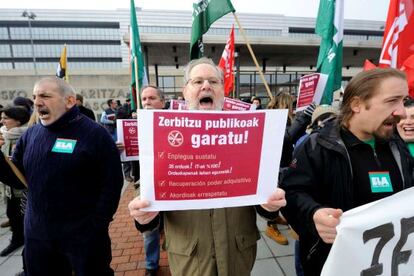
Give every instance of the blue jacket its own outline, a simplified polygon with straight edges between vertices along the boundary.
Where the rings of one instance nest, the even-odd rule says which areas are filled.
[[[26,177],[28,184],[28,199],[25,217],[25,235],[29,238],[44,240],[59,239],[68,237],[78,239],[91,237],[98,231],[107,231],[110,222],[119,202],[123,179],[119,153],[113,141],[107,131],[101,126],[81,115],[76,105],[55,122],[47,126],[40,124],[28,129],[18,142],[13,157],[13,161]],[[69,139],[77,141],[72,153],[61,153],[52,151],[57,139]]]

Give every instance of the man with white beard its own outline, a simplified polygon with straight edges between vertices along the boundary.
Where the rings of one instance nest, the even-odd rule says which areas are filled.
[[[172,275],[249,275],[255,262],[257,247],[256,243],[260,236],[256,224],[256,212],[265,217],[272,219],[277,215],[276,211],[286,203],[283,190],[277,189],[269,198],[267,203],[260,206],[250,206],[214,209],[156,212],[147,212],[140,209],[149,206],[149,202],[138,197],[131,201],[129,205],[130,213],[137,222],[137,228],[143,232],[158,227],[160,216],[163,216],[167,250],[169,263]],[[224,100],[223,73],[210,59],[203,58],[190,62],[185,71],[185,85],[183,92],[187,107],[192,110],[222,110]]]

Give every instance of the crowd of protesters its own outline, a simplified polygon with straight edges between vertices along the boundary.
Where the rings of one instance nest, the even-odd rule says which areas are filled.
[[[128,205],[138,231],[143,233],[146,258],[146,275],[157,275],[160,250],[160,232],[164,231],[170,269],[173,275],[249,275],[256,260],[257,241],[260,237],[256,223],[257,214],[267,220],[266,234],[277,243],[287,245],[289,240],[278,230],[278,224],[290,225],[292,234],[295,238],[295,266],[297,275],[320,275],[332,244],[336,237],[336,227],[345,211],[389,196],[413,186],[414,118],[414,100],[407,100],[408,90],[405,74],[395,69],[375,69],[357,74],[346,87],[340,105],[310,105],[302,112],[294,112],[294,97],[282,90],[267,104],[267,109],[288,109],[288,118],[283,141],[278,179],[273,182],[274,190],[265,204],[254,206],[178,211],[150,212],[145,210],[151,203],[137,195]],[[83,105],[84,99],[67,83],[59,78],[47,77],[35,82],[33,90],[33,100],[17,97],[12,105],[1,108],[0,146],[3,154],[0,163],[1,196],[7,203],[7,221],[2,222],[1,227],[11,227],[12,235],[9,245],[0,251],[0,256],[6,256],[24,245],[22,275],[115,275],[111,267],[111,246],[107,228],[118,206],[123,181],[134,183],[137,189],[146,183],[139,183],[139,163],[135,161],[121,164],[120,155],[124,145],[117,140],[116,119],[137,118],[128,98],[124,104],[115,99],[107,99],[107,106],[97,121],[94,112]],[[186,68],[182,93],[188,109],[204,111],[222,109],[224,96],[222,71],[208,58],[191,61]],[[144,109],[163,109],[166,105],[163,91],[154,86],[145,86],[141,92],[141,102]],[[391,192],[373,192],[367,175],[373,171],[386,172],[392,184]],[[263,108],[261,98],[255,97],[251,102],[258,110]],[[11,169],[10,160],[24,177],[25,181]]]

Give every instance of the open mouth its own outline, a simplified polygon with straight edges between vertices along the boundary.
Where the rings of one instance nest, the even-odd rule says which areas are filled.
[[[414,127],[404,127],[402,128],[403,130],[406,134],[410,134],[413,135],[414,133]]]
[[[49,115],[49,111],[48,111],[44,109],[41,109],[37,111],[39,115],[40,118],[44,118],[45,116]]]
[[[384,125],[388,127],[393,127],[399,123],[400,119],[398,118],[392,118],[391,120],[391,118],[386,120],[383,122],[383,126]]]
[[[213,98],[210,96],[203,96],[200,100],[199,102],[201,107],[205,106],[205,107],[209,106],[209,107],[213,105]]]

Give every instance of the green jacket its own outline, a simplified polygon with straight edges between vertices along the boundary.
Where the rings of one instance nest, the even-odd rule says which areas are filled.
[[[166,240],[165,247],[168,253],[168,258],[172,275],[186,276],[187,275],[195,276],[199,275],[206,276],[212,275],[225,276],[237,275],[238,276],[249,275],[253,267],[256,257],[257,245],[257,240],[261,238],[256,225],[256,209],[252,206],[240,207],[200,210],[172,211],[164,212],[164,225]]]

